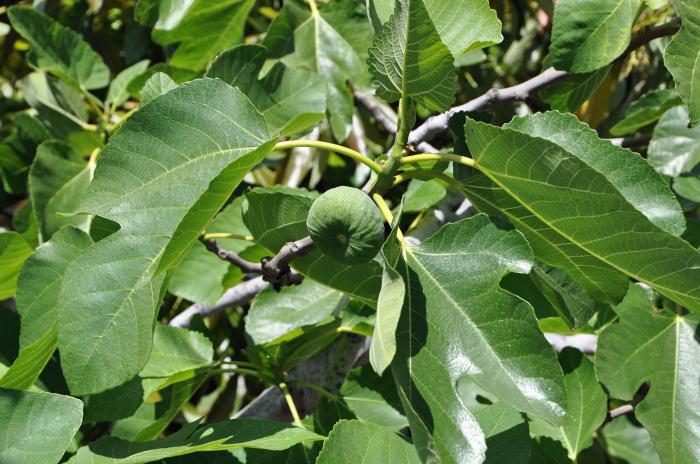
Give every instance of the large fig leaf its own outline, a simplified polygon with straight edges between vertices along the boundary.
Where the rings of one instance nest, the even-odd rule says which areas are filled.
[[[550,50],[551,63],[555,68],[576,73],[586,73],[599,69],[613,61],[624,52],[631,40],[631,31],[642,0],[560,0],[556,3],[553,23],[552,42]]]
[[[673,0],[679,11],[682,21],[682,27],[666,48],[664,56],[665,65],[672,74],[678,90],[681,96],[690,109],[691,121],[692,125],[696,125],[700,120],[700,4],[694,0]]]
[[[400,0],[392,16],[382,27],[369,51],[369,66],[378,95],[390,102],[403,98],[410,98],[430,109],[438,111],[446,110],[453,103],[456,90],[456,75],[454,71],[454,60],[448,48],[442,41],[430,17],[422,0]]]
[[[100,56],[84,41],[78,33],[58,23],[48,16],[32,8],[14,7],[7,11],[13,28],[29,42],[31,46],[29,57],[30,63],[35,67],[52,73],[83,89],[93,89],[105,87],[109,80],[110,72]]]
[[[672,205],[662,189],[652,188],[657,194],[641,193],[633,183],[659,185],[640,167],[629,161],[629,167],[638,171],[634,179],[628,179],[621,167],[627,168],[628,162],[618,164],[613,151],[598,143],[590,146],[600,153],[596,160],[591,159],[594,151],[583,157],[576,145],[588,146],[583,134],[565,147],[549,140],[507,128],[500,128],[473,121],[467,121],[467,140],[476,158],[476,166],[489,180],[478,177],[467,182],[466,191],[478,202],[506,216],[527,236],[540,259],[564,270],[601,301],[618,302],[626,291],[627,283],[624,274],[649,284],[668,297],[696,311],[700,311],[700,288],[697,284],[700,273],[700,253],[686,242],[670,233],[680,230]],[[640,211],[641,205],[648,202],[656,204],[660,209]],[[548,131],[541,126],[535,134],[544,136]]]
[[[469,52],[496,44],[503,40],[501,33],[501,23],[498,18],[495,11],[491,9],[488,0],[424,0],[425,7],[442,41],[456,59]],[[389,20],[395,9],[396,0],[369,0],[370,18],[375,28],[379,30],[383,24]]]
[[[147,361],[151,347],[154,314],[159,302],[164,272],[179,262],[186,254],[201,231],[222,206],[245,175],[272,148],[264,120],[242,93],[219,80],[203,79],[188,83],[154,99],[131,117],[110,140],[100,159],[83,206],[85,211],[119,223],[120,230],[87,249],[67,270],[60,296],[58,336],[64,374],[73,394],[97,393],[119,385],[137,374]]]
[[[483,214],[444,227],[434,236],[417,247],[403,246],[403,263],[400,267],[407,288],[405,302],[397,333],[397,350],[392,369],[417,448],[423,460],[439,457],[444,462],[482,462],[484,453],[484,437],[477,422],[467,409],[455,389],[458,380],[465,376],[498,399],[520,410],[558,425],[564,413],[566,401],[562,373],[553,351],[538,328],[533,309],[529,304],[499,287],[500,280],[507,272],[528,273],[532,265],[532,251],[520,233],[500,230]]]
[[[700,373],[697,368],[697,361],[700,357],[700,343],[696,340],[700,321],[697,315],[680,316],[665,312],[659,313],[650,298],[648,291],[637,285],[631,287],[628,295],[615,309],[621,321],[608,327],[600,336],[596,353],[596,372],[600,380],[608,389],[611,397],[630,401],[644,382],[650,382],[648,395],[635,407],[635,416],[647,429],[662,461],[666,463],[700,462],[700,408],[696,400],[700,395]]]

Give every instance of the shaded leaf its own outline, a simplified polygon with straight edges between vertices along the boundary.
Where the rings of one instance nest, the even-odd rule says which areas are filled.
[[[194,0],[137,0],[134,12],[134,18],[142,24],[152,26],[157,29],[170,30],[177,26],[186,14],[194,2]]]
[[[698,65],[700,58],[700,5],[692,0],[674,0],[675,5],[679,11],[682,22],[682,28],[674,37],[666,48],[664,54],[665,65],[673,76],[678,91],[683,99],[690,109],[691,123],[694,127],[700,120],[700,97],[698,93],[700,86],[700,69]]]
[[[246,448],[276,450],[284,450],[296,444],[315,441],[324,438],[319,435],[298,427],[276,422],[252,419],[240,419],[212,423],[201,425],[189,424],[176,433],[163,439],[144,443],[134,443],[114,438],[103,438],[79,450],[77,455],[69,460],[69,464],[99,464],[106,463],[133,464],[147,463],[170,457],[180,456],[198,452],[228,450],[238,448]]]
[[[300,285],[282,288],[278,293],[271,286],[259,294],[253,302],[246,318],[246,333],[251,339],[254,344],[263,344],[275,340],[300,327],[311,326],[337,314],[341,306],[346,302],[342,293],[306,278]]]
[[[172,272],[168,285],[168,291],[173,294],[188,301],[210,305],[214,305],[224,292],[223,280],[229,269],[228,263],[209,251],[201,242],[195,242],[192,248],[182,261]]]
[[[639,388],[648,380],[651,384],[648,394],[635,408],[635,416],[647,429],[663,462],[695,462],[700,460],[700,430],[697,426],[700,420],[700,408],[694,399],[700,397],[700,374],[697,369],[697,361],[700,357],[700,345],[697,340],[699,321],[697,315],[680,316],[664,312],[658,313],[654,308],[648,292],[640,286],[631,286],[627,296],[615,309],[621,321],[610,326],[600,334],[596,356],[596,374],[609,391],[611,397],[623,400],[631,400]]]
[[[616,123],[610,130],[611,134],[617,136],[621,136],[631,134],[657,121],[669,109],[680,104],[681,100],[676,90],[670,89],[662,89],[649,92],[644,95],[638,100],[631,104],[627,110],[622,120]]]
[[[691,171],[700,161],[700,128],[688,128],[690,120],[688,109],[682,106],[678,106],[667,111],[655,127],[648,151],[648,162],[660,173],[668,176],[675,177],[683,173]]]
[[[0,461],[7,464],[42,463],[58,463],[81,424],[83,406],[81,401],[72,397],[49,393],[20,392],[12,390],[0,389]]]
[[[578,283],[574,281],[564,272],[556,268],[536,264],[533,268],[531,278],[542,294],[570,328],[577,329],[589,321],[596,309],[596,302]]]
[[[248,15],[255,2],[254,0],[199,0],[189,8],[184,18],[171,30],[155,29],[152,34],[153,38],[157,43],[164,44],[180,43],[169,62],[173,66],[197,70],[203,69],[218,53],[242,42],[245,23]]]
[[[81,252],[93,243],[86,233],[71,227],[66,227],[55,234],[50,241],[39,247],[23,266],[18,280],[17,299],[17,309],[21,317],[20,348],[19,357],[0,382],[0,386],[18,389],[28,389],[37,379],[57,347],[56,305],[65,269]]]
[[[265,48],[257,45],[242,45],[231,49],[219,55],[207,72],[208,77],[219,78],[231,85],[237,87],[249,97],[256,108],[264,115],[270,132],[285,135],[291,135],[305,131],[323,119],[326,109],[326,82],[321,75],[297,69],[291,69],[278,62],[261,81],[257,79],[265,64],[266,54]]]
[[[284,57],[283,62],[293,68],[298,68],[309,70],[322,76],[326,79],[328,96],[327,104],[330,124],[333,135],[337,141],[345,141],[351,129],[354,104],[353,97],[347,85],[348,80],[357,88],[367,87],[367,74],[365,65],[350,44],[318,13],[313,13],[294,30],[294,53]]]
[[[555,7],[550,55],[551,63],[555,68],[576,73],[584,73],[596,70],[612,62],[625,51],[631,40],[631,31],[642,0],[559,0]]]
[[[607,451],[612,456],[625,460],[629,463],[642,464],[660,464],[660,460],[654,448],[648,432],[642,427],[634,425],[625,417],[620,417],[605,426],[602,431],[602,435],[605,441]]]
[[[593,434],[603,423],[607,414],[607,397],[597,380],[594,370],[594,364],[579,351],[573,348],[565,348],[559,355],[559,360],[564,371],[564,378],[567,394],[567,411],[560,427],[563,442],[567,448],[569,457],[575,461],[580,452],[593,444]]]
[[[116,134],[111,137],[101,157],[82,209],[120,224],[119,230],[86,250],[67,270],[59,303],[59,348],[62,354],[62,369],[73,394],[92,394],[117,386],[137,374],[145,364],[150,353],[153,322],[165,271],[179,262],[205,226],[222,206],[249,169],[259,162],[271,148],[263,118],[240,92],[217,80],[204,79],[191,82],[155,99],[131,116]],[[96,335],[87,338],[82,335],[87,331]]]
[[[127,100],[129,96],[128,87],[132,80],[144,73],[147,69],[150,63],[150,60],[142,60],[122,70],[112,81],[109,86],[108,93],[105,101],[105,105],[110,107],[112,112]]]
[[[317,464],[333,464],[341,462],[357,462],[381,464],[392,462],[399,462],[409,464],[417,464],[421,462],[413,446],[400,436],[381,427],[373,424],[352,420],[344,420],[337,423],[324,443],[322,450],[317,460]]]
[[[29,172],[28,187],[31,200],[35,210],[40,230],[40,240],[46,241],[63,226],[67,224],[86,230],[90,222],[90,217],[85,215],[62,216],[61,213],[72,213],[77,210],[88,188],[91,178],[91,169],[81,156],[76,153],[65,143],[55,140],[42,143],[37,149],[37,153]]]
[[[591,97],[605,80],[611,68],[610,65],[589,73],[569,75],[546,86],[537,93],[541,99],[550,105],[551,109],[563,112],[574,112],[587,100]]]
[[[140,93],[141,95],[141,104],[144,105],[156,97],[165,93],[166,93],[178,86],[169,75],[162,72],[156,72],[148,79],[141,89]]]
[[[21,268],[26,260],[33,251],[21,235],[15,232],[0,232],[0,301],[7,299],[15,295],[19,273]]]
[[[33,66],[39,69],[48,71],[84,89],[93,89],[105,87],[109,80],[110,75],[109,70],[101,58],[81,37],[78,33],[56,22],[48,16],[32,8],[18,7],[9,8],[8,14],[13,28],[31,44],[29,59]]]
[[[393,431],[399,431],[409,425],[402,411],[401,405],[391,373],[386,373],[382,376],[377,375],[369,365],[366,364],[349,372],[340,390],[340,394],[346,406],[360,420],[372,423]]]

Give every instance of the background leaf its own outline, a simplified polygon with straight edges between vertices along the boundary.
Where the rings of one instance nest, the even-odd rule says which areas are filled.
[[[397,435],[374,424],[357,421],[339,421],[329,435],[318,458],[317,463],[322,464],[332,464],[340,462],[353,462],[376,463],[399,462],[409,464],[417,464],[421,462],[412,446]]]
[[[556,4],[553,22],[552,41],[550,52],[551,63],[555,68],[576,73],[584,73],[594,71],[612,62],[625,51],[631,40],[631,31],[642,0],[559,0]]]
[[[7,11],[13,28],[31,44],[30,61],[37,69],[45,70],[65,79],[83,89],[98,89],[106,86],[110,76],[109,70],[99,55],[75,32],[68,28],[63,26],[44,14],[32,8],[14,7]]]
[[[611,397],[630,401],[644,382],[650,382],[649,394],[635,407],[635,415],[648,431],[663,462],[692,462],[700,459],[700,433],[696,426],[700,418],[700,409],[691,399],[700,396],[700,373],[693,367],[700,354],[700,345],[696,338],[699,321],[696,315],[683,316],[657,312],[653,307],[648,291],[635,284],[622,302],[614,308],[620,319],[619,323],[610,326],[600,335],[596,355],[596,374],[610,392]]]
[[[0,232],[0,301],[11,297],[15,295],[19,273],[22,266],[32,251],[30,247],[20,234],[13,232]]]
[[[677,92],[672,89],[662,89],[649,92],[644,95],[638,100],[631,104],[627,110],[622,120],[616,123],[610,130],[611,134],[617,136],[627,135],[635,132],[657,121],[669,109],[680,104],[681,100]]]
[[[0,459],[3,463],[16,464],[32,462],[39,463],[58,463],[80,425],[82,418],[82,401],[66,396],[50,393],[23,392],[4,389],[0,389]]]
[[[665,65],[673,76],[679,93],[690,109],[691,121],[693,126],[700,122],[700,105],[697,90],[700,85],[700,71],[697,64],[700,59],[700,6],[691,0],[673,0],[679,11],[682,21],[682,28],[671,41],[665,51],[664,58]]]

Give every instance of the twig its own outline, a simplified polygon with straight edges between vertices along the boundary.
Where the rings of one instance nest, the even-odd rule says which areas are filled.
[[[242,305],[248,302],[256,295],[266,288],[269,284],[260,276],[237,285],[227,290],[214,306],[210,306],[199,304],[193,304],[176,316],[170,321],[169,325],[184,328],[189,327],[192,318],[198,314],[205,317],[221,312],[228,308]]]
[[[286,243],[274,257],[262,259],[262,269],[263,279],[268,282],[272,283],[278,290],[280,286],[297,284],[301,282],[300,275],[291,271],[289,264],[295,258],[304,256],[314,248],[314,244],[311,237],[307,237],[293,242]]]
[[[572,347],[577,349],[583,353],[589,355],[595,354],[597,346],[598,336],[591,334],[586,334],[564,335],[552,333],[544,333],[545,338],[552,346],[556,352],[560,352],[567,347]]]
[[[211,239],[207,240],[204,240],[205,247],[220,258],[240,268],[244,273],[253,273],[262,274],[263,271],[262,264],[250,262],[242,258],[235,253],[227,251],[219,246],[216,240]]]
[[[619,407],[613,409],[608,412],[607,422],[611,421],[617,417],[625,415],[630,413],[634,411],[634,406],[631,404],[626,404]]]
[[[455,107],[444,113],[427,119],[422,125],[412,131],[409,137],[409,143],[417,146],[422,142],[431,140],[438,134],[447,130],[449,121],[456,113],[477,111],[485,109],[498,102],[515,101],[524,101],[541,88],[570,75],[568,72],[555,70],[554,68],[549,68],[540,74],[522,83],[511,87],[500,89],[491,89],[484,94],[462,105]],[[634,50],[658,38],[674,34],[681,27],[678,19],[665,24],[648,28],[637,33],[632,39],[628,48],[615,62],[621,61]]]
[[[610,410],[609,410],[606,418],[605,423],[609,422],[616,418],[633,412],[635,407],[645,398],[649,391],[650,387],[650,383],[646,381],[640,388],[629,403]]]

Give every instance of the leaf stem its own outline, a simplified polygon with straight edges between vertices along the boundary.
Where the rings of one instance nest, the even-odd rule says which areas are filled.
[[[229,238],[232,239],[236,239],[245,241],[254,242],[254,237],[247,235],[242,235],[231,233],[203,233],[203,240],[225,239]]]
[[[377,163],[366,156],[352,149],[335,144],[321,141],[309,140],[295,140],[289,141],[281,142],[276,145],[275,150],[283,150],[302,147],[313,148],[330,151],[342,155],[349,157],[367,166],[379,175],[382,171],[382,167]]]
[[[315,391],[323,396],[327,397],[333,401],[338,401],[339,397],[326,390],[325,389],[314,384],[313,383],[301,380],[291,380],[287,382],[290,384],[303,386],[310,389]]]
[[[305,428],[302,422],[295,404],[290,391],[286,383],[283,382],[278,385],[282,391],[285,399],[292,415],[294,422],[294,424],[302,428]]]
[[[475,160],[468,157],[455,154],[446,154],[438,153],[436,154],[420,154],[403,157],[400,161],[401,164],[407,164],[416,163],[424,161],[451,161],[460,164],[466,165],[471,167],[475,167]]]
[[[423,177],[430,177],[436,179],[441,180],[445,182],[449,185],[459,190],[462,188],[461,184],[453,178],[443,173],[434,171],[417,171],[405,172],[396,176],[393,186],[396,186],[405,181],[415,178],[421,179]]]
[[[312,14],[317,15],[318,13],[318,8],[316,3],[315,0],[308,0],[308,3],[312,12]]]
[[[389,224],[393,225],[394,220],[394,216],[384,198],[378,193],[375,193],[371,196],[377,205],[382,215]],[[402,242],[404,241],[404,236],[401,230],[397,224],[397,235],[398,239]]]

